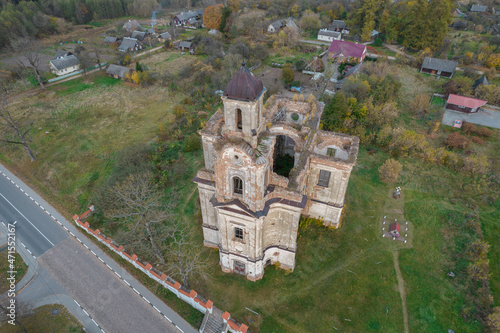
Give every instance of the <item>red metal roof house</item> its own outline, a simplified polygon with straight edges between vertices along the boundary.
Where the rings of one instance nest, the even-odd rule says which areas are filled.
[[[478,112],[479,108],[485,105],[487,101],[458,95],[450,94],[447,101],[445,108],[446,109],[452,110],[469,113],[473,113]]]
[[[333,59],[337,60],[337,62],[344,62],[349,61],[356,60],[361,63],[364,59],[366,54],[366,45],[360,44],[339,40],[333,40],[330,47],[328,51],[329,53],[329,57]]]

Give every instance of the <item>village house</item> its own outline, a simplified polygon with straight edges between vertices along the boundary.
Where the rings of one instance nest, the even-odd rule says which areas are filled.
[[[68,56],[73,55],[73,53],[69,51],[61,50],[57,50],[55,56],[56,60],[58,58],[62,58]]]
[[[355,61],[359,62],[363,61],[366,55],[366,47],[364,44],[360,44],[356,43],[339,40],[333,40],[328,50],[329,58],[338,63],[351,62]]]
[[[360,139],[356,137],[319,130],[319,124],[324,104],[313,100],[306,102],[295,102],[287,98],[271,97],[264,106],[265,89],[261,81],[243,64],[222,93],[223,111],[217,111],[200,132],[202,138],[205,167],[199,171],[193,181],[198,184],[203,223],[204,246],[218,248],[220,257],[220,265],[223,271],[241,274],[251,281],[262,278],[266,266],[278,263],[282,268],[294,270],[299,220],[302,215],[320,219],[324,225],[339,228],[349,177],[357,158]]]
[[[298,33],[300,30],[292,18],[288,18],[284,20],[279,20],[275,21],[269,25],[267,31],[271,33],[275,33],[286,27],[286,28],[290,29],[290,30]]]
[[[462,17],[466,15],[458,8],[455,8],[453,11],[452,15],[455,17]]]
[[[113,64],[110,64],[107,68],[106,70],[106,74],[116,79],[120,79],[125,80],[127,75],[132,70],[126,67]]]
[[[204,9],[197,9],[197,10],[185,12],[182,12],[174,17],[173,19],[173,23],[177,26],[187,26],[188,22],[191,18],[202,21],[203,16],[204,12]]]
[[[485,5],[472,5],[470,11],[470,12],[481,13],[485,13],[487,10],[487,6]]]
[[[324,29],[320,29],[318,33],[317,39],[322,41],[331,42],[334,40],[341,40],[341,33],[336,31],[330,30],[327,28]]]
[[[349,34],[349,30],[346,26],[346,24],[344,21],[340,20],[333,20],[329,27],[327,29],[331,31],[334,31],[339,32],[342,34],[348,35]]]
[[[141,26],[140,25],[137,20],[133,19],[135,20],[130,20],[123,25],[122,29],[126,30],[130,32],[137,30],[142,30]]]
[[[486,77],[486,76],[483,75],[483,76],[476,80],[472,86],[473,91],[474,90],[480,86],[482,85],[487,86],[489,85],[489,83]]]
[[[175,45],[175,48],[180,50],[183,51],[188,51],[191,53],[189,54],[194,54],[195,50],[195,47],[193,43],[188,41],[181,41]]]
[[[422,64],[420,72],[427,73],[433,75],[441,76],[445,77],[450,78],[452,77],[455,71],[458,64],[457,62],[453,61],[429,57],[425,57],[423,64]]]
[[[161,43],[163,43],[168,40],[171,40],[172,38],[171,34],[169,32],[165,32],[163,33],[158,35],[158,41]]]
[[[104,40],[105,43],[109,44],[114,43],[118,41],[118,38],[117,37],[107,36],[106,36]]]
[[[59,76],[68,74],[80,70],[80,64],[76,56],[71,54],[72,55],[62,56],[52,60],[49,63],[49,67],[51,72]]]
[[[133,32],[130,38],[135,39],[139,41],[143,41],[146,36],[146,32],[138,31],[133,31]]]
[[[446,103],[445,108],[446,109],[463,112],[468,113],[474,113],[479,111],[479,109],[487,103],[487,101],[453,94],[450,94]]]
[[[125,37],[122,42],[120,46],[118,48],[119,51],[124,52],[132,52],[137,51],[142,49],[142,45],[137,39],[133,38]]]

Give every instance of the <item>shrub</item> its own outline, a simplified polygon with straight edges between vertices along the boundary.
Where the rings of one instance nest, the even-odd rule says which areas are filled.
[[[449,134],[447,138],[445,139],[444,143],[448,148],[452,148],[463,149],[467,147],[469,143],[469,141],[466,137],[461,135],[457,132],[456,132]]]
[[[176,105],[173,110],[174,113],[176,117],[176,119],[180,119],[181,118],[187,114],[187,112],[184,106],[178,105]]]
[[[282,68],[282,77],[285,83],[285,84],[289,85],[290,84],[294,81],[294,72],[291,63],[286,63]]]
[[[187,137],[186,142],[184,149],[185,152],[191,152],[196,151],[200,149],[202,145],[200,137],[197,134],[193,133]]]
[[[462,126],[462,130],[466,133],[476,133],[477,129],[477,128],[474,124],[470,123],[464,122]]]
[[[484,137],[491,137],[493,135],[493,131],[490,129],[483,127],[477,129],[476,134],[477,134]]]
[[[392,183],[396,182],[399,178],[402,167],[401,163],[393,159],[389,159],[384,162],[384,163],[379,169],[379,176],[382,182],[387,183]]]
[[[481,145],[484,145],[484,143],[483,139],[473,136],[475,137],[471,137],[471,141],[474,143]]]

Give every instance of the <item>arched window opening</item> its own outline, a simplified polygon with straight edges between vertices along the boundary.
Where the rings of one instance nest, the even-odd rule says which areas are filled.
[[[234,177],[233,180],[233,193],[242,195],[243,193],[243,181],[238,177]]]
[[[236,116],[237,128],[240,130],[242,130],[242,113],[241,109],[238,108],[236,111]]]
[[[295,147],[296,145],[293,139],[283,135],[278,135],[276,138],[276,142],[274,148],[274,154],[273,156],[274,160],[273,167],[273,171],[277,174],[288,178],[289,174],[291,170],[294,166],[295,160]]]

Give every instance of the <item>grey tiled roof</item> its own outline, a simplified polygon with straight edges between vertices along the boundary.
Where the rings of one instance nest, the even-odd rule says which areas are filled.
[[[159,35],[159,37],[163,39],[168,39],[172,37],[170,33],[169,32],[165,32]]]
[[[440,59],[428,57],[425,57],[424,61],[421,68],[425,68],[433,70],[440,70],[445,72],[449,72],[453,73],[455,70],[458,63],[454,61]]]
[[[69,56],[63,57],[56,59],[50,61],[57,70],[60,70],[79,65],[79,62],[75,55],[71,55]]]
[[[55,58],[59,58],[64,57],[71,55],[71,52],[62,50],[58,50],[55,55]]]
[[[333,20],[330,26],[330,28],[335,29],[344,29],[346,26],[345,22],[341,20]]]
[[[109,43],[113,43],[117,41],[117,37],[106,36],[104,40],[104,42]]]
[[[337,38],[342,34],[339,32],[327,30],[320,30],[318,33],[318,35],[326,36],[330,37]]]
[[[483,5],[472,5],[471,10],[469,11],[474,12],[485,12],[487,10],[487,6]]]
[[[122,78],[126,78],[126,74],[129,73],[130,69],[129,68],[113,64],[110,64],[107,69],[105,74],[116,75]]]
[[[138,40],[143,40],[145,36],[146,33],[144,32],[138,31],[134,31],[131,36],[131,38],[134,38]]]
[[[128,50],[133,48],[138,44],[138,40],[137,39],[125,37],[122,42],[118,49],[121,51],[128,51]]]

